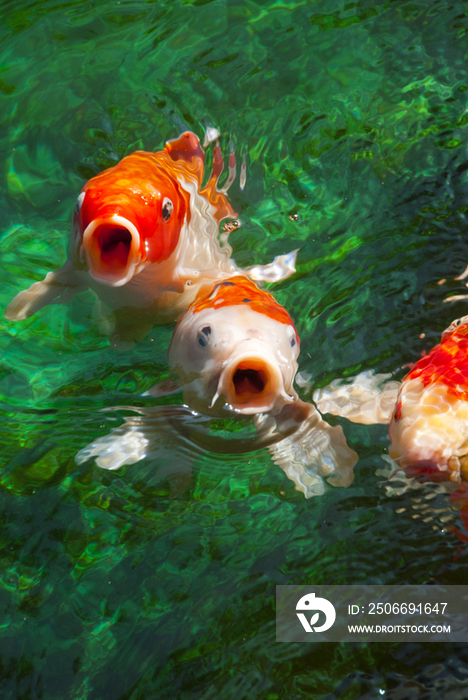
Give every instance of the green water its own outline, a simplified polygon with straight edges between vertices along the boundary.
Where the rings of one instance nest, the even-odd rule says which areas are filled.
[[[156,150],[187,127],[202,136],[207,124],[220,128],[225,151],[231,137],[247,154],[247,184],[243,193],[236,182],[229,193],[243,226],[230,237],[238,265],[268,263],[274,256],[300,247],[298,274],[272,289],[294,318],[302,341],[299,367],[312,374],[316,387],[365,369],[403,374],[401,367],[432,347],[451,320],[468,312],[467,303],[443,304],[444,298],[467,290],[453,279],[467,263],[468,157],[468,2],[344,1],[267,2],[188,0],[102,2],[2,0],[0,7],[1,310],[15,294],[66,260],[71,210],[85,180],[136,149]],[[177,491],[166,477],[172,464],[188,457],[169,434],[157,451],[141,463],[113,472],[102,471],[91,460],[78,468],[73,458],[81,448],[121,423],[129,411],[103,411],[108,407],[153,405],[140,394],[167,375],[166,351],[172,328],[156,328],[144,342],[124,353],[112,353],[93,320],[94,296],[88,291],[66,306],[48,307],[23,323],[2,322],[0,379],[2,466],[0,473],[0,671],[2,700],[278,699],[320,698],[418,700],[468,697],[468,646],[440,644],[304,645],[275,643],[274,585],[310,583],[466,583],[467,548],[450,528],[442,529],[434,510],[448,509],[446,496],[438,494],[428,517],[415,518],[414,493],[388,497],[377,473],[389,444],[385,426],[362,427],[341,421],[349,443],[360,454],[353,485],[306,501],[264,450],[245,455],[198,454]]]

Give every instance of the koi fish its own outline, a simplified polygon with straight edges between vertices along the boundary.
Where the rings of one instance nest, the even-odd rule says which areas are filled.
[[[464,526],[468,531],[468,315],[451,324],[442,334],[441,342],[415,364],[401,382],[387,381],[391,375],[373,375],[369,371],[358,375],[351,383],[345,384],[340,380],[335,380],[330,387],[315,391],[313,398],[321,411],[343,416],[356,423],[388,423],[391,446],[389,451],[390,471],[378,470],[378,474],[386,477],[385,485],[388,495],[400,495],[407,490],[420,489],[430,484],[431,490],[426,497],[432,499],[438,493],[448,494],[448,504],[440,503],[433,513],[430,503],[421,498],[415,499],[415,517],[424,517],[425,523],[438,518],[444,530],[448,527],[463,541],[468,541],[468,537],[450,522],[455,517],[451,509],[456,509]]]
[[[418,481],[445,482],[451,506],[457,510],[464,527],[468,529],[468,315],[454,321],[442,334],[441,342],[419,360],[402,381],[389,427],[391,446],[389,455],[410,480],[414,476]],[[468,541],[467,536],[454,526],[450,529],[463,541]]]
[[[390,375],[373,375],[367,372],[359,375],[348,385],[337,379],[328,388],[316,391],[313,398],[320,410],[345,417],[356,423],[388,423],[391,443],[389,455],[408,476],[421,476],[433,480],[447,479],[453,481],[468,480],[468,315],[453,322],[442,334],[441,342],[419,360],[401,382],[385,382]]]
[[[181,390],[186,405],[192,414],[212,418],[252,416],[258,435],[243,451],[268,447],[274,460],[296,484],[296,488],[309,497],[324,492],[326,480],[334,485],[347,486],[352,482],[356,453],[348,447],[341,426],[332,427],[323,421],[313,405],[300,400],[293,386],[299,351],[299,336],[287,311],[267,292],[260,289],[248,277],[236,276],[215,283],[211,287],[202,289],[175,329],[168,352],[169,367],[178,380],[159,383],[145,394],[158,398]],[[98,465],[108,469],[116,469],[122,465],[135,462],[147,455],[150,443],[157,444],[154,420],[150,418],[147,409],[137,409],[141,416],[127,420],[127,429],[122,427],[104,438],[100,438],[77,455],[78,464],[96,455]],[[216,452],[227,452],[227,443],[206,442],[202,445]],[[174,407],[158,407],[158,416],[165,410],[174,412]],[[199,440],[194,433],[192,441]]]
[[[197,136],[186,131],[177,139],[167,142],[163,150],[155,153],[138,151],[88,181],[78,197],[74,211],[69,257],[63,267],[47,274],[44,280],[35,283],[27,290],[20,292],[8,305],[5,315],[8,320],[16,321],[27,318],[47,304],[66,302],[78,292],[90,287],[114,316],[116,325],[114,336],[124,339],[144,336],[154,324],[177,320],[193,300],[202,285],[240,271],[231,258],[232,249],[224,239],[222,245],[218,239],[220,220],[236,216],[226,196],[227,186],[218,191],[217,184],[223,168],[223,161],[219,145],[215,146],[213,169],[206,186],[202,188],[205,155]],[[294,253],[289,256],[279,256],[272,264],[243,272],[259,280],[276,281],[288,277],[294,270]],[[235,157],[233,151],[230,155],[228,185],[233,183],[235,175]],[[220,135],[218,131],[211,129],[210,140]]]

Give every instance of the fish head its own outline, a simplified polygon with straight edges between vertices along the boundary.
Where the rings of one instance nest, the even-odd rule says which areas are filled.
[[[184,397],[190,407],[203,412],[216,412],[226,409],[242,414],[253,414],[273,411],[298,398],[292,384],[297,370],[297,358],[299,351],[299,341],[296,331],[288,314],[268,293],[258,289],[251,281],[244,278],[232,278],[227,282],[218,283],[207,293],[198,298],[176,327],[168,353],[169,363],[178,376],[184,391]],[[283,314],[273,313],[275,306],[282,310]],[[260,305],[263,299],[265,303],[262,311]]]
[[[164,150],[157,153],[136,152],[125,158],[115,166],[106,170],[87,182],[77,200],[73,222],[76,256],[94,279],[105,285],[113,287],[123,286],[148,263],[160,263],[169,258],[177,246],[184,223],[190,219],[189,193],[181,186],[182,178],[191,178],[198,184],[202,176],[204,154],[195,135],[188,132],[178,139],[167,143]]]

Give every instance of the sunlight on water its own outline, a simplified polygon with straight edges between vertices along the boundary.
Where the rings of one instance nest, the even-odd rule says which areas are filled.
[[[207,0],[4,2],[0,10],[1,221],[2,313],[14,295],[63,265],[68,253],[71,213],[84,182],[136,150],[155,151],[187,129],[202,138],[207,126],[219,128],[224,155],[234,144],[238,161],[247,163],[244,189],[237,178],[228,193],[240,224],[229,237],[238,266],[267,265],[275,256],[299,249],[296,275],[270,287],[292,317],[301,339],[300,370],[312,376],[299,397],[310,402],[313,390],[366,370],[403,376],[402,368],[438,342],[441,331],[467,310],[464,302],[442,304],[446,297],[467,292],[463,282],[454,280],[466,266],[467,154],[466,4],[462,2],[384,2],[329,0],[302,2]],[[445,492],[391,481],[383,459],[390,445],[386,426],[360,426],[325,415],[332,425],[339,424],[359,458],[350,488],[330,488],[321,496],[305,500],[265,448],[236,453],[234,441],[256,441],[252,423],[224,420],[209,427],[217,445],[232,445],[225,454],[172,429],[163,433],[154,452],[113,472],[98,468],[93,458],[74,461],[79,452],[120,427],[134,410],[181,404],[181,395],[157,399],[141,395],[168,375],[167,350],[173,329],[170,324],[156,327],[134,347],[114,352],[96,320],[95,295],[89,289],[65,305],[49,305],[24,322],[2,321],[0,376],[2,467],[0,472],[1,566],[0,574],[2,699],[137,700],[175,695],[179,698],[416,698],[465,697],[467,684],[466,649],[461,645],[307,645],[275,643],[274,596],[276,584],[325,583],[464,583],[467,558],[463,527]]]

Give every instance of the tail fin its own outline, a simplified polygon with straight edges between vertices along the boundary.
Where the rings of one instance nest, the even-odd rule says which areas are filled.
[[[229,162],[228,167],[228,177],[224,185],[221,190],[223,193],[227,193],[227,192],[233,183],[235,179],[236,175],[236,160],[234,148],[234,144],[233,139],[231,139],[229,148],[230,148]]]
[[[164,150],[174,162],[181,161],[184,165],[192,174],[200,186],[203,175],[205,155],[197,136],[191,132],[187,131],[177,138],[166,142]]]

